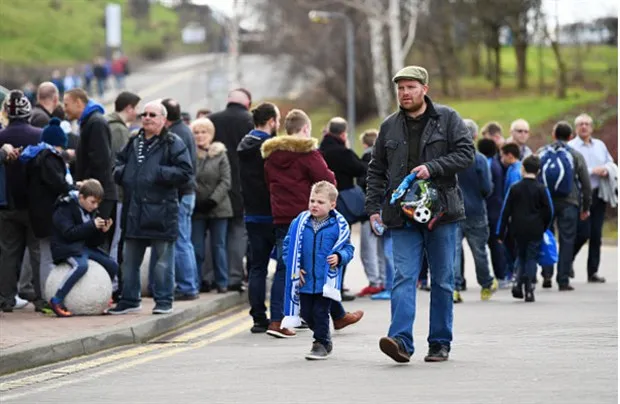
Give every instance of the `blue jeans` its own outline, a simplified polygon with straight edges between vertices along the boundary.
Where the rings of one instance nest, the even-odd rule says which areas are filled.
[[[557,274],[556,278],[558,285],[568,285],[570,273],[573,261],[573,254],[579,218],[579,209],[576,205],[558,202],[554,202],[554,219],[557,223],[559,238],[559,258],[557,266]],[[543,267],[542,273],[544,278],[551,278],[553,275],[553,266]]]
[[[385,262],[385,278],[384,289],[390,291],[391,291],[393,287],[394,277],[394,268],[393,245],[393,241],[391,233],[388,229],[383,236],[383,243]]]
[[[154,299],[157,305],[168,307],[172,306],[174,291],[174,257],[175,243],[172,241],[137,239],[126,239],[124,243],[122,268],[123,278],[123,286],[120,302],[131,306],[136,306],[140,304],[141,300],[141,290],[140,267],[144,258],[146,248],[150,245],[153,253],[151,257],[151,262],[154,262],[152,271],[149,277],[152,284],[152,291]]]
[[[202,279],[201,270],[205,260],[206,253],[205,248],[206,234],[209,230],[210,240],[210,245],[213,262],[207,265],[208,268],[207,273],[214,270],[214,277],[215,283],[218,287],[223,289],[228,287],[228,274],[229,268],[227,254],[227,235],[228,219],[223,218],[219,219],[192,219],[191,238],[195,254],[196,274],[199,280]]]
[[[542,239],[537,241],[523,242],[517,241],[518,262],[517,277],[517,282],[521,283],[526,280],[529,280],[532,284],[535,281],[537,269],[537,259]]]
[[[88,261],[90,259],[100,264],[106,271],[112,281],[118,272],[118,264],[108,255],[102,251],[89,248],[84,248],[81,256],[71,257],[66,261],[73,267],[70,274],[56,293],[54,297],[62,301],[63,301],[69,292],[87,271],[89,266]]]
[[[330,331],[330,308],[333,301],[330,299],[325,297],[321,294],[306,294],[302,293],[300,296],[300,304],[301,316],[313,332],[313,339],[326,346],[331,342]]]
[[[408,353],[414,354],[413,327],[416,311],[416,303],[417,281],[421,270],[424,249],[426,249],[431,279],[430,326],[428,340],[429,344],[438,343],[449,347],[452,340],[453,305],[454,265],[457,223],[450,223],[437,226],[432,232],[416,227],[411,227],[392,230],[395,271],[394,284],[391,296],[391,325],[388,332],[388,336],[400,340]]]
[[[457,227],[455,260],[455,290],[462,290],[463,277],[460,269],[463,263],[462,258],[462,242],[463,238],[467,239],[468,244],[470,247],[474,260],[478,284],[483,288],[489,288],[493,282],[493,277],[490,272],[489,262],[487,257],[486,246],[489,235],[489,229],[486,217],[470,217],[465,220],[460,222]]]
[[[176,293],[184,295],[195,295],[199,293],[201,282],[201,277],[197,270],[195,253],[191,238],[192,232],[192,221],[191,217],[195,206],[195,194],[182,195],[179,207],[178,221],[179,235],[175,244],[175,271]]]
[[[248,289],[248,294],[250,306],[250,313],[255,323],[266,323],[267,319],[265,302],[266,296],[266,281],[268,272],[268,268],[271,252],[275,245],[275,234],[273,225],[266,223],[246,223],[249,244],[248,265],[249,280]],[[275,295],[272,289],[271,298],[273,301]]]
[[[271,318],[272,323],[281,321],[284,315],[284,293],[285,285],[286,267],[283,261],[283,242],[288,231],[288,225],[276,225],[275,230],[276,239],[277,259],[276,271],[274,275],[271,292],[271,300],[270,304]]]

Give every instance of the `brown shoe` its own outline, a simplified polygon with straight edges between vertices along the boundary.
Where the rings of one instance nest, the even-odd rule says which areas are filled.
[[[404,346],[397,340],[393,338],[387,337],[382,337],[379,342],[380,350],[395,361],[399,363],[406,363],[410,361],[410,354],[406,352]]]
[[[296,336],[295,332],[289,329],[280,327],[281,322],[271,322],[268,327],[266,332],[267,334],[276,338],[292,338]]]
[[[356,323],[360,321],[364,315],[364,311],[359,310],[352,313],[347,312],[343,318],[337,320],[333,320],[335,330],[340,330],[348,326]]]

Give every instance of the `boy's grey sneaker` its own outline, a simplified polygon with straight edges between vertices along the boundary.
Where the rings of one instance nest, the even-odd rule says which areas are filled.
[[[317,341],[313,342],[311,351],[304,357],[308,360],[326,360],[329,354],[325,346],[321,343]]]
[[[428,353],[424,359],[425,362],[438,362],[447,361],[449,358],[449,349],[447,345],[440,344],[431,344],[429,348]]]
[[[162,305],[156,304],[152,311],[152,314],[168,314],[173,312],[173,307],[170,305]]]
[[[133,313],[141,311],[141,306],[140,304],[136,306],[127,304],[122,302],[118,304],[113,308],[107,310],[107,314],[115,315],[119,315]]]

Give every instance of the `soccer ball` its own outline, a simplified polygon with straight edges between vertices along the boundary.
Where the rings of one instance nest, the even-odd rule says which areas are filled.
[[[414,215],[414,220],[420,223],[426,223],[430,221],[431,217],[431,213],[430,209],[424,206],[423,206],[416,209]]]

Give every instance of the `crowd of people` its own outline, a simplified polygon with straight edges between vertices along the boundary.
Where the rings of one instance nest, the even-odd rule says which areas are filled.
[[[356,298],[343,286],[347,267],[356,250],[351,243],[351,226],[360,223],[359,253],[369,283],[356,296],[392,300],[392,323],[387,337],[380,339],[380,349],[397,362],[407,362],[414,350],[412,330],[417,289],[431,291],[431,314],[428,361],[446,361],[450,351],[453,303],[462,303],[461,291],[466,288],[462,242],[466,238],[472,252],[481,299],[488,300],[500,288],[512,288],[512,296],[532,303],[537,279],[536,260],[545,230],[555,223],[560,241],[556,280],[560,291],[572,291],[573,259],[584,244],[589,241],[587,280],[592,283],[606,282],[598,273],[603,221],[607,204],[616,205],[616,166],[602,141],[592,138],[593,119],[584,113],[575,119],[575,132],[568,122],[558,122],[552,131],[553,142],[534,153],[527,145],[530,127],[524,119],[514,120],[507,140],[499,123],[489,122],[480,130],[474,120],[462,118],[449,107],[433,103],[427,94],[429,77],[424,67],[408,66],[393,77],[400,108],[380,125],[359,135],[364,150],[360,158],[350,147],[347,121],[336,116],[326,124],[320,142],[311,136],[313,123],[304,111],[293,108],[283,119],[276,104],[264,102],[252,109],[251,93],[242,87],[229,92],[226,109],[215,113],[201,109],[194,120],[182,113],[179,101],[170,98],[147,102],[140,108],[141,96],[125,91],[119,94],[109,114],[79,86],[63,91],[52,81],[38,86],[34,108],[22,90],[11,90],[2,109],[9,123],[0,132],[0,310],[8,312],[30,300],[39,312],[53,311],[59,317],[72,316],[62,301],[88,270],[88,260],[97,261],[109,274],[115,288],[108,314],[115,315],[141,311],[140,267],[150,246],[149,286],[155,302],[152,314],[172,313],[174,301],[198,299],[201,292],[248,291],[254,333],[264,333],[279,338],[294,338],[297,328],[312,328],[315,340],[307,359],[325,359],[333,349],[328,321],[338,330],[361,321],[363,311],[347,312],[342,303]],[[54,296],[42,296],[42,286],[55,263],[67,262],[72,269]],[[269,314],[265,305],[269,260],[277,261],[270,294]],[[542,288],[552,287],[553,265],[542,269]],[[282,122],[285,134],[277,136]]]

